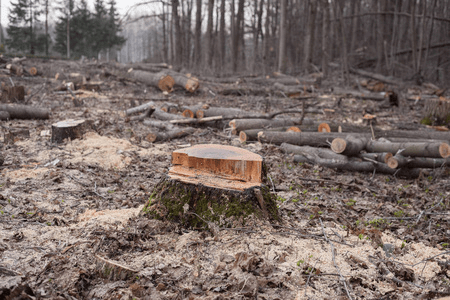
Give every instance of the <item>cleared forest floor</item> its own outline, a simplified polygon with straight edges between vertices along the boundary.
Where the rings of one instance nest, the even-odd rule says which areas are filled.
[[[180,88],[166,96],[155,88],[113,77],[98,77],[100,90],[79,92],[74,95],[53,91],[62,81],[39,77],[15,76],[11,80],[29,90],[26,104],[51,110],[50,120],[2,120],[3,133],[19,128],[29,130],[31,137],[17,138],[13,144],[2,143],[1,154],[4,158],[0,180],[0,299],[129,299],[433,299],[450,295],[450,180],[448,167],[442,167],[432,176],[404,179],[389,175],[352,172],[294,163],[292,155],[284,154],[278,146],[256,142],[241,143],[228,129],[198,125],[192,135],[165,142],[150,143],[145,138],[153,130],[140,121],[128,121],[122,111],[151,100],[161,104],[167,102],[182,105],[208,104],[212,107],[231,107],[253,112],[266,113],[301,107],[301,101],[280,95],[220,95],[214,92],[215,85],[200,82],[202,89],[191,95]],[[142,212],[142,207],[151,195],[153,186],[164,177],[170,165],[172,151],[185,144],[211,143],[238,146],[264,156],[277,195],[282,224],[272,224],[256,221],[247,227],[214,231],[203,229],[183,229],[174,224],[151,219]],[[325,108],[337,109],[332,115],[306,113],[306,117],[318,120],[362,124],[363,111],[376,114],[378,125],[383,128],[419,128],[424,103],[400,99],[399,107],[392,107],[381,102],[334,96],[330,86],[340,86],[343,82],[324,82],[314,93],[319,96],[307,101],[308,107],[320,111]],[[82,138],[55,145],[50,142],[51,124],[66,119],[84,119],[92,121],[92,130]],[[102,74],[97,67],[72,64],[66,72],[89,72]],[[127,270],[125,275],[105,272],[105,261],[110,268]],[[9,84],[9,75],[3,75],[2,81]]]

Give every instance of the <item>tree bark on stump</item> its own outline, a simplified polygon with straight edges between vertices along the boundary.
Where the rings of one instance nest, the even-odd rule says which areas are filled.
[[[64,120],[66,121],[61,121],[57,123],[52,124],[52,137],[51,139],[52,143],[60,143],[67,139],[72,139],[70,140],[76,139],[82,137],[86,130],[87,124],[85,120]]]
[[[259,220],[275,222],[280,220],[274,196],[270,192],[266,180],[265,168],[262,157],[246,150],[234,147],[221,145],[197,145],[192,147],[174,151],[172,158],[172,165],[167,176],[156,185],[149,200],[143,209],[143,213],[153,218],[172,221],[178,223],[185,228],[201,228],[207,226],[212,230],[218,226],[229,227],[238,227],[250,224],[254,224]]]

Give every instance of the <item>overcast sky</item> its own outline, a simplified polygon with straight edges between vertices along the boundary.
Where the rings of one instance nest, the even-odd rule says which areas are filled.
[[[1,2],[1,22],[4,28],[6,28],[7,27],[9,22],[8,18],[9,10],[11,6],[10,4],[11,0],[0,0]],[[118,10],[121,15],[125,14],[126,11],[132,6],[138,3],[145,2],[145,0],[116,0]],[[87,0],[89,5],[89,9],[93,10],[95,0]],[[104,3],[107,4],[108,0],[104,0]],[[14,3],[18,0],[13,0]],[[52,0],[52,2],[57,2],[54,0]],[[75,1],[78,2],[77,0]]]

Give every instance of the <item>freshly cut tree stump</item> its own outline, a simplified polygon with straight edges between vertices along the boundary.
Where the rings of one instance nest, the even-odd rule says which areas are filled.
[[[196,228],[204,226],[205,222],[211,228],[211,222],[217,225],[229,227],[240,226],[259,220],[276,221],[280,220],[274,196],[270,192],[266,182],[265,166],[261,156],[240,148],[223,145],[207,144],[209,145],[199,145],[174,151],[172,157],[172,165],[167,176],[155,186],[151,197],[145,206],[143,212],[155,218],[178,222],[185,228]]]
[[[74,120],[68,119],[70,120],[61,121],[57,123],[52,124],[52,137],[51,139],[52,143],[60,143],[64,141],[64,139],[70,139],[72,140],[77,138],[81,138],[85,132],[87,126],[85,120]]]

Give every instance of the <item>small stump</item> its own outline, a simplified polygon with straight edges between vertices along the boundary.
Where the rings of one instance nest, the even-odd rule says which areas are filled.
[[[206,222],[212,222],[220,226],[231,227],[242,226],[256,219],[274,221],[280,221],[275,198],[264,183],[266,181],[263,160],[261,156],[240,148],[230,146],[212,145],[199,145],[174,151],[172,157],[172,165],[166,177],[156,185],[150,198],[144,208],[144,212],[155,218],[177,222],[187,228],[196,228],[203,227]]]
[[[86,130],[86,120],[73,120],[69,119],[69,120],[62,121],[52,124],[52,143],[60,143],[64,141],[64,139],[71,139],[71,140],[82,137]]]
[[[448,125],[450,122],[450,99],[442,97],[435,99],[428,99],[425,101],[425,105],[424,109],[425,113],[424,119],[422,119],[422,123],[428,125],[440,126],[441,125]]]

